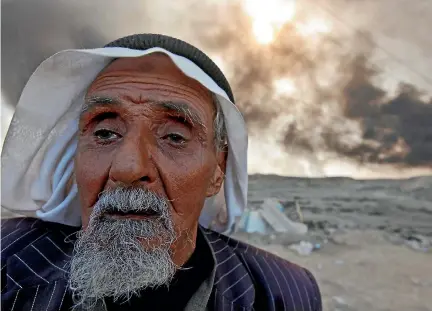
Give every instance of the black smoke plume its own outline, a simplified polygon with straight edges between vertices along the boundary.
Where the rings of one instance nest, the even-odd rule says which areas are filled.
[[[286,125],[281,141],[288,153],[293,150],[311,153],[329,152],[364,163],[387,163],[405,167],[432,167],[432,98],[410,83],[404,82],[402,76],[396,92],[389,92],[380,86],[381,70],[371,60],[376,47],[371,34],[359,31],[343,36],[324,34],[315,45],[311,45],[312,38],[300,35],[293,24],[287,24],[280,31],[272,44],[265,46],[257,45],[251,32],[250,20],[244,14],[238,6],[229,11],[236,24],[212,25],[203,28],[200,39],[205,46],[223,55],[231,72],[231,80],[237,100],[248,122],[251,131],[268,126],[273,119],[285,114],[293,115],[293,121]],[[297,96],[276,96],[272,81],[288,77],[295,80],[300,92]],[[329,82],[321,77],[328,75]]]

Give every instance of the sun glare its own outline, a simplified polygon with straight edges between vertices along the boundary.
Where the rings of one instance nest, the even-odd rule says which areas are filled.
[[[269,0],[265,1],[261,0],[244,0],[244,8],[246,12],[252,19],[253,24],[252,26],[253,32],[257,41],[262,44],[268,44],[273,40],[276,32],[287,22],[293,19],[295,11],[295,4],[294,0]]]
[[[258,20],[253,22],[253,32],[257,41],[262,44],[268,44],[273,41],[274,37],[274,29],[272,25],[266,22],[265,22]]]
[[[325,21],[321,19],[317,18],[313,19],[311,19],[306,22],[297,24],[296,26],[297,30],[301,35],[305,36],[309,36],[319,34],[323,34],[328,33],[332,30],[331,29],[330,25]]]
[[[290,79],[285,78],[281,79],[274,81],[274,89],[277,95],[292,95],[296,90],[296,88],[294,82]]]

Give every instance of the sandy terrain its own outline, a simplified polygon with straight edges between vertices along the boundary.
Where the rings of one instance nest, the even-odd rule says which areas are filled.
[[[255,245],[293,262],[310,269],[318,280],[323,298],[324,310],[333,311],[375,310],[380,311],[428,311],[432,310],[432,255],[413,251],[407,247],[393,245],[384,238],[381,232],[370,230],[366,231],[351,231],[337,236],[340,244],[330,242],[321,249],[308,256],[300,256],[294,251],[283,245],[258,242],[254,239],[248,239],[243,235],[236,235],[242,239],[251,242]]]
[[[250,205],[257,205],[265,197],[277,197],[286,207],[286,212],[292,216],[292,207],[296,199],[301,205],[304,219],[311,229],[310,233],[303,240],[320,243],[321,248],[306,256],[301,256],[288,247],[301,238],[278,235],[261,236],[256,234],[235,233],[235,237],[249,242],[309,269],[313,272],[319,282],[323,297],[324,310],[352,311],[357,310],[398,311],[432,311],[432,192],[432,177],[428,177],[397,181],[357,181],[346,178],[322,179],[310,179],[288,178],[273,176],[250,176]]]

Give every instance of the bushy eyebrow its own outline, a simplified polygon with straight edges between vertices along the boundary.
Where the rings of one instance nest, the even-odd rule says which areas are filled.
[[[181,102],[168,101],[165,101],[161,102],[155,102],[153,103],[166,111],[170,113],[173,113],[180,116],[191,123],[192,126],[197,125],[198,125],[203,128],[205,128],[205,127],[204,123],[199,115],[195,110],[191,109],[189,105],[185,103]]]
[[[203,130],[207,129],[203,121],[198,113],[186,103],[179,101],[150,101],[151,104],[160,108],[169,113],[175,114],[183,119],[192,126],[199,126]],[[122,101],[116,98],[104,96],[91,96],[86,98],[81,110],[81,116],[85,113],[97,107],[104,106],[122,106]]]
[[[85,101],[81,109],[81,115],[95,108],[100,106],[104,106],[121,105],[121,101],[115,98],[102,96],[89,96],[91,97],[86,97]]]

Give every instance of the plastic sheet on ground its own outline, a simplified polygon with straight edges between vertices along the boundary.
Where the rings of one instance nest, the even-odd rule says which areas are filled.
[[[308,229],[306,225],[302,223],[292,221],[284,212],[284,209],[280,202],[274,199],[265,199],[262,205],[256,209],[249,209],[245,211],[237,227],[238,230],[250,233],[257,233],[266,234],[274,232],[287,234],[302,235],[306,234]]]

